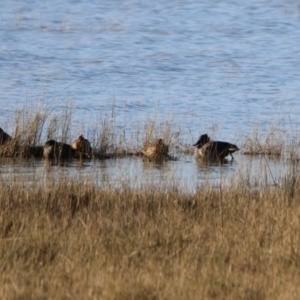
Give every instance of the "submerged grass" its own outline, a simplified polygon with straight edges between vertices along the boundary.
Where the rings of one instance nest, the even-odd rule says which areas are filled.
[[[269,188],[258,191],[249,189],[241,182],[216,189],[206,184],[195,193],[182,192],[176,188],[169,190],[159,187],[147,186],[136,189],[131,188],[125,184],[121,188],[97,187],[74,180],[62,181],[55,185],[25,189],[22,183],[9,185],[5,182],[0,182],[0,282],[2,299],[220,299],[296,299],[300,292],[299,282],[300,248],[299,222],[300,208],[300,181],[294,177],[286,180],[281,190]]]

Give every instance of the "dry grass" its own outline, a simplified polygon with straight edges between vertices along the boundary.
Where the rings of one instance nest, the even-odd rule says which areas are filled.
[[[194,193],[182,192],[178,188],[147,186],[134,189],[124,183],[121,188],[109,186],[94,186],[75,179],[66,180],[48,179],[46,186],[27,186],[21,182],[0,181],[0,277],[1,295],[3,299],[208,299],[297,299],[300,292],[299,282],[300,276],[300,218],[300,185],[296,167],[275,186],[258,189],[251,188],[250,171],[243,173],[237,183],[227,183],[216,188],[207,182]],[[180,146],[182,131],[171,121],[159,122],[155,118],[138,125],[129,136],[116,127],[114,115],[103,117],[85,136],[90,140],[96,157],[100,158],[132,154],[155,139],[161,138],[174,149]],[[71,133],[72,115],[71,110],[57,116],[47,110],[40,110],[28,114],[25,110],[13,121],[11,133],[14,138],[13,155],[17,153],[15,149],[30,149],[41,145],[50,138],[69,143],[72,139]],[[296,138],[288,142],[290,136],[284,135],[276,126],[264,135],[254,130],[252,136],[247,136],[244,151],[253,154],[272,154],[280,158],[287,152],[297,157],[298,142]],[[86,178],[86,182],[93,182],[93,178]]]
[[[95,157],[102,158],[110,157],[114,155],[120,153],[124,153],[119,150],[125,151],[123,146],[121,146],[122,142],[120,140],[120,135],[116,134],[116,121],[114,115],[110,116],[106,115],[100,119],[99,119],[98,123],[93,126],[91,143],[94,150],[93,151]]]
[[[42,155],[42,147],[46,141],[50,139],[69,144],[81,134],[90,141],[93,149],[93,157],[100,158],[118,157],[139,154],[142,148],[143,148],[157,138],[162,138],[166,144],[174,148],[178,146],[181,133],[179,126],[175,126],[173,121],[159,121],[155,118],[146,120],[144,124],[135,124],[136,127],[132,129],[131,133],[127,136],[124,130],[116,126],[116,117],[112,111],[112,114],[99,117],[97,123],[92,125],[90,128],[82,130],[78,129],[74,132],[71,132],[72,124],[72,106],[68,105],[66,109],[59,114],[54,113],[50,107],[38,107],[37,109],[25,107],[17,111],[10,124],[8,124],[9,131],[5,126],[4,130],[9,133],[13,138],[10,142],[0,147],[0,156],[13,157],[18,157],[22,158]]]
[[[300,292],[299,282],[300,278],[300,220],[300,183],[298,178],[287,178],[281,189],[250,190],[242,183],[216,189],[209,185],[201,186],[196,194],[183,193],[177,190],[148,187],[133,189],[125,185],[120,189],[109,187],[96,187],[71,180],[54,185],[49,182],[49,187],[24,188],[22,184],[9,185],[5,182],[0,182],[0,233],[1,237],[0,256],[0,282],[2,299],[211,299],[297,299]]]
[[[191,138],[187,139],[180,125],[175,122],[171,117],[166,120],[161,120],[156,116],[149,117],[142,123],[133,123],[133,127],[130,132],[125,132],[125,130],[117,126],[116,117],[114,113],[104,115],[98,118],[97,122],[86,129],[84,124],[79,128],[72,130],[72,123],[73,109],[71,105],[67,105],[65,110],[59,114],[55,113],[52,108],[39,105],[38,109],[25,107],[17,111],[10,124],[6,124],[8,128],[2,126],[3,129],[13,137],[13,140],[0,148],[0,156],[17,157],[41,156],[41,148],[47,140],[52,139],[65,143],[71,144],[81,134],[90,141],[95,158],[100,158],[119,157],[140,154],[142,150],[155,140],[159,139],[163,139],[164,143],[169,146],[171,158],[179,154],[194,154],[194,147],[191,145],[197,140]],[[299,132],[293,128],[287,128],[285,119],[280,119],[263,126],[257,125],[253,125],[252,133],[242,137],[236,141],[238,146],[241,150],[241,154],[252,155],[267,155],[277,159],[289,159],[295,161],[300,161],[299,145],[300,143],[299,136]],[[223,137],[218,137],[218,140],[230,141],[230,138]],[[216,135],[213,129],[206,133]]]
[[[261,137],[259,134],[257,128],[253,131],[253,132],[251,137],[247,137],[244,147],[244,154],[249,155],[265,155],[281,157],[284,151],[284,137],[272,131],[268,131],[267,134],[263,134]]]
[[[0,156],[25,158],[23,157],[31,157],[35,156],[40,157],[42,156],[42,148],[47,139],[58,139],[61,141],[66,141],[69,133],[72,111],[67,109],[60,115],[54,115],[50,108],[43,107],[40,103],[40,106],[36,108],[26,106],[21,109],[16,110],[15,115],[12,119],[9,125],[11,132],[12,140],[0,147]],[[47,124],[48,126],[46,131]]]
[[[12,139],[0,147],[0,156],[15,157],[20,157],[41,156],[42,153],[41,140],[44,127],[47,117],[47,111],[40,110],[36,110],[30,113],[25,108],[16,111],[15,116],[12,121],[11,127],[13,128]]]
[[[299,132],[291,126],[288,129],[285,118],[274,121],[264,126],[268,129],[264,130],[259,126],[253,126],[252,133],[244,138],[244,142],[242,147],[243,151],[243,154],[250,155],[267,155],[273,158],[284,159],[299,160],[300,155],[299,152]]]

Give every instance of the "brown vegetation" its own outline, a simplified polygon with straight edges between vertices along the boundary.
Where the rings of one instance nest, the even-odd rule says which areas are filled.
[[[87,137],[90,142],[88,148],[93,148],[93,157],[98,159],[142,154],[147,156],[154,148],[154,154],[156,148],[151,146],[153,142],[163,140],[164,149],[163,153],[167,153],[167,146],[169,151],[168,156],[170,158],[175,157],[173,155],[178,153],[193,154],[194,152],[192,136],[186,137],[187,133],[184,133],[178,124],[173,120],[168,120],[160,121],[155,118],[145,120],[144,124],[136,123],[130,134],[126,134],[123,129],[117,128],[114,114],[105,116],[88,129]],[[29,111],[25,108],[16,112],[16,115],[9,127],[12,128],[11,132],[12,139],[9,134],[4,144],[0,146],[0,156],[13,157],[42,157],[44,152],[42,148],[47,140],[53,140],[59,143],[70,144],[74,137],[70,131],[72,120],[72,112],[67,110],[59,115],[54,114],[49,108]],[[260,130],[254,126],[253,132],[246,136],[236,139],[238,146],[241,150],[241,154],[256,155],[269,155],[277,159],[286,158],[296,161],[300,160],[298,130],[284,128],[282,119],[277,123],[270,124],[268,130]],[[82,157],[91,155],[77,155]],[[80,151],[81,154],[86,151]]]
[[[285,124],[286,124],[284,119],[280,119],[268,124],[267,129],[263,130],[257,126],[253,126],[252,133],[243,138],[244,141],[242,146],[243,150],[243,154],[250,155],[266,155],[273,158],[282,159],[280,158],[287,159],[299,160],[300,155],[299,150],[299,132],[292,127],[287,129]]]
[[[222,184],[216,187],[208,183],[199,186],[196,193],[184,192],[175,187],[145,186],[135,190],[124,183],[120,189],[110,185],[96,186],[92,178],[86,178],[87,184],[71,179],[46,178],[44,187],[40,182],[32,186],[10,180],[0,180],[0,276],[1,298],[6,299],[218,299],[296,299],[300,292],[299,284],[300,242],[299,230],[300,198],[300,183],[295,171],[273,187],[252,188],[250,174],[241,173],[239,182]],[[189,144],[181,147],[179,139],[182,133],[169,122],[159,123],[149,120],[129,138],[117,130],[113,119],[106,118],[97,124],[89,137],[93,146],[93,152],[96,158],[105,158],[114,156],[136,154],[137,150],[161,137],[171,149],[180,148],[189,152]],[[70,132],[71,114],[55,116],[39,112],[32,115],[19,111],[12,129],[12,138],[0,146],[0,155],[26,157],[42,155],[44,140],[60,141],[63,145],[72,139]],[[265,139],[255,133],[239,143],[245,154],[249,145],[251,154],[265,154],[268,146],[282,157],[282,152],[297,156],[298,143],[296,139],[287,144],[283,134],[273,135],[274,131]]]
[[[121,188],[87,186],[75,181],[62,182],[44,187],[24,188],[23,184],[9,185],[5,182],[0,182],[0,226],[1,230],[0,263],[0,282],[2,299],[200,299],[296,299],[300,292],[299,284],[300,242],[299,232],[300,196],[300,181],[295,179],[286,181],[281,189],[268,188],[258,191],[249,189],[242,182],[217,189],[208,185],[200,186],[195,194],[184,193],[172,188],[146,187],[138,189],[132,189],[125,185]]]

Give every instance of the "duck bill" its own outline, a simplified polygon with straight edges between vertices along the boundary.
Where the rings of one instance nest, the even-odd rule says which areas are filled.
[[[199,147],[203,146],[203,143],[199,141],[196,143],[192,145],[195,146]]]

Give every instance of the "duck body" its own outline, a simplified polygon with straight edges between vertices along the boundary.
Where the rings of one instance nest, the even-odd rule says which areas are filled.
[[[43,157],[46,159],[70,159],[75,156],[76,150],[73,149],[71,145],[55,141],[56,140],[49,140],[45,143],[43,151]]]
[[[78,139],[75,140],[72,144],[72,148],[78,153],[80,157],[90,157],[92,153],[92,148],[90,142],[81,135],[80,135]]]
[[[239,150],[239,148],[235,145],[227,142],[219,141],[210,141],[210,139],[207,134],[205,134],[200,136],[198,141],[197,142],[197,143],[193,145],[196,146],[195,153],[196,157],[204,159],[215,160],[223,160],[229,155],[233,158],[232,153],[233,153]]]

